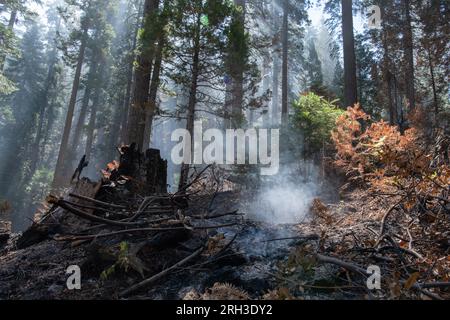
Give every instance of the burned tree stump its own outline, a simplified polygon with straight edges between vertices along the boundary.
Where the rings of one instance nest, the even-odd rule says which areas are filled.
[[[143,154],[137,149],[135,144],[123,147],[119,150],[121,154],[120,158],[120,162],[117,169],[112,172],[110,178],[111,181],[127,181],[126,186],[130,191],[144,196],[154,194],[167,193],[167,161],[162,159],[159,150],[153,149],[149,149]]]
[[[0,221],[0,248],[7,243],[7,242],[10,237],[11,231],[11,223],[7,222]]]

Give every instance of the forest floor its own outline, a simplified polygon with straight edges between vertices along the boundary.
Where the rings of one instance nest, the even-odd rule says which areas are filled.
[[[341,202],[328,204],[316,199],[312,205],[308,221],[290,225],[271,225],[250,220],[236,212],[243,195],[236,192],[220,192],[208,199],[208,208],[217,214],[210,219],[194,222],[185,217],[195,218],[189,210],[198,211],[206,199],[201,196],[193,196],[184,217],[171,222],[172,228],[165,227],[158,230],[102,235],[103,231],[90,236],[99,227],[98,223],[70,213],[59,207],[50,212],[52,218],[36,229],[36,225],[22,235],[13,235],[0,254],[0,299],[185,299],[189,300],[230,299],[444,299],[450,298],[448,280],[450,270],[448,220],[439,220],[413,228],[410,221],[398,210],[390,210],[399,200],[395,197],[379,197],[359,188],[345,194]],[[67,277],[66,270],[71,264],[81,267],[81,290],[69,290],[66,285]],[[370,276],[368,267],[379,267],[381,281],[379,289],[369,290],[367,283]]]

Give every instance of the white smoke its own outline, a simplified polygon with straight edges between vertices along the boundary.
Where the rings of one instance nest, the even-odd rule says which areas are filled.
[[[319,176],[319,170],[311,163],[302,162],[301,164],[295,167],[292,166],[283,168],[278,175],[264,182],[259,188],[256,194],[253,198],[247,205],[245,209],[249,218],[259,221],[275,225],[286,224],[297,224],[307,221],[309,209],[313,200],[319,196],[320,190],[318,183],[321,180]]]

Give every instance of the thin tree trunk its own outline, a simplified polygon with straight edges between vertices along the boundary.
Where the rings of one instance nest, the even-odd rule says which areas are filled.
[[[14,27],[17,17],[18,12],[17,10],[13,10],[10,15],[9,21],[8,24],[8,29],[11,33],[13,31]],[[0,58],[0,70],[3,70],[6,59],[6,55],[2,55]]]
[[[391,125],[396,125],[397,121],[397,111],[393,101],[392,84],[392,74],[390,70],[390,66],[389,47],[387,39],[387,32],[383,29],[382,39],[383,47],[383,66],[384,80],[386,85],[388,97],[388,102],[389,120]],[[383,17],[384,15],[384,11],[382,11]]]
[[[55,71],[55,67],[58,59],[57,56],[57,49],[58,48],[54,47],[50,55],[50,62],[47,75],[45,84],[45,88],[42,94],[42,99],[43,99],[41,107],[39,111],[39,121],[36,136],[33,145],[31,155],[30,172],[28,177],[24,181],[28,181],[34,174],[39,165],[39,162],[41,154],[41,142],[44,135],[44,124],[46,116],[46,112],[49,104],[49,99],[48,95],[54,83]],[[59,22],[58,24],[57,31],[59,28]]]
[[[279,115],[280,111],[279,106],[279,86],[280,64],[279,52],[280,48],[279,27],[280,27],[279,22],[279,18],[276,6],[275,0],[273,0],[273,5],[272,14],[275,20],[274,23],[275,34],[273,42],[274,46],[272,56],[273,54],[273,61],[272,84],[272,126],[277,126],[279,123]]]
[[[145,129],[146,125],[149,91],[152,68],[152,64],[154,53],[154,37],[149,37],[148,42],[143,44],[144,46],[143,52],[140,53],[138,57],[138,65],[135,72],[135,85],[132,104],[130,110],[128,122],[127,135],[127,142],[130,144],[135,142],[140,150],[145,149],[144,142]],[[143,25],[145,26],[152,19],[154,14],[158,8],[159,4],[159,0],[145,0],[144,9],[144,19]]]
[[[414,81],[415,81],[414,70],[413,42],[412,25],[410,10],[410,0],[404,0],[405,14],[406,21],[404,27],[404,45],[406,65],[405,84],[406,82],[406,93],[409,101],[410,109],[411,110],[415,109],[415,103],[416,105],[415,96],[415,88]]]
[[[82,104],[80,110],[79,116],[77,122],[73,136],[71,146],[71,155],[76,156],[77,149],[79,147],[84,125],[85,125],[86,116],[88,109],[91,96],[92,88],[93,84],[94,84],[97,73],[98,64],[96,60],[97,59],[93,59],[89,73],[83,98]]]
[[[439,105],[436,87],[435,77],[435,73],[433,64],[431,51],[430,48],[427,48],[428,60],[429,67],[430,71],[431,81],[433,93],[433,99],[435,115],[435,124],[438,125],[439,109]]]
[[[263,93],[266,94],[270,89],[270,83],[269,74],[271,69],[270,67],[270,63],[269,56],[265,56],[264,59],[262,68],[263,70],[263,87],[262,85]],[[271,124],[270,117],[269,102],[265,100],[264,104],[263,115],[262,114],[263,120],[263,126],[266,127],[270,125]]]
[[[345,106],[352,106],[358,102],[357,95],[356,61],[355,52],[354,42],[353,23],[352,0],[342,0],[342,27],[343,35],[344,57],[344,100]]]
[[[149,103],[148,114],[146,124],[146,129],[144,139],[144,147],[146,148],[150,145],[151,141],[152,129],[153,120],[156,108],[156,103],[158,90],[160,82],[160,78],[162,62],[163,51],[165,44],[164,35],[162,35],[159,40],[153,69],[153,73],[151,83],[149,97]]]
[[[243,58],[245,57],[241,57],[236,61],[232,61],[232,74],[233,78],[232,85],[232,128],[238,128],[241,124],[243,115],[244,93],[244,75],[243,73],[245,68]],[[239,33],[245,34],[245,28],[246,0],[234,0],[235,6],[242,8],[241,12],[238,16],[236,21],[238,25],[239,29]],[[235,48],[240,52],[244,52],[244,48],[238,47]]]
[[[110,161],[117,158],[118,154],[117,155],[116,149],[120,143],[119,139],[120,135],[120,130],[122,113],[121,106],[123,106],[126,93],[124,92],[118,102],[114,109],[115,109],[114,115],[112,120],[111,129],[109,133],[107,143],[108,151],[105,155],[105,160]]]
[[[93,143],[95,130],[97,113],[98,109],[98,105],[100,101],[100,96],[101,86],[97,86],[93,101],[93,103],[91,109],[89,122],[87,130],[86,141],[85,153],[86,157],[86,161],[90,161],[91,157]]]
[[[279,75],[280,71],[279,60],[278,54],[275,54],[273,58],[273,62],[272,87],[272,125],[275,126],[279,124]]]
[[[84,28],[82,37],[74,79],[72,89],[70,101],[68,107],[65,124],[64,128],[57,161],[55,171],[54,177],[52,185],[52,189],[56,189],[64,184],[64,178],[65,173],[64,171],[69,139],[77,97],[84,58],[88,35],[88,29],[87,24]]]
[[[10,18],[8,24],[8,29],[11,30],[13,29],[16,21],[18,12],[17,10],[13,10],[11,13]]]
[[[191,137],[191,150],[193,150],[194,143],[193,140],[195,114],[195,110],[197,99],[198,79],[199,75],[200,41],[200,14],[197,18],[197,22],[196,33],[194,39],[194,48],[192,64],[192,75],[190,91],[187,111],[187,115],[186,130],[190,133]],[[181,190],[188,182],[190,165],[185,163],[181,164],[181,169],[179,185],[179,190]],[[191,155],[193,154],[191,151]]]
[[[288,25],[289,19],[288,4],[288,0],[284,0],[283,15],[282,41],[283,45],[282,62],[282,124],[286,124],[288,115],[288,36],[289,30]]]

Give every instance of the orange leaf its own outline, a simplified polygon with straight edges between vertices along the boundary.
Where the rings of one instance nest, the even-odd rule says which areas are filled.
[[[411,289],[415,283],[416,283],[420,275],[420,273],[418,272],[415,273],[413,273],[406,282],[404,287],[405,287],[406,291],[407,290]]]

